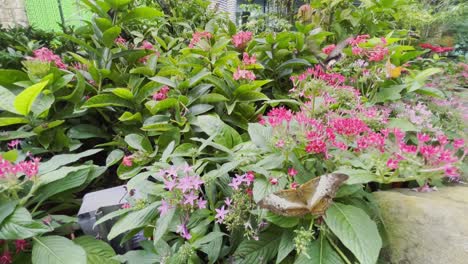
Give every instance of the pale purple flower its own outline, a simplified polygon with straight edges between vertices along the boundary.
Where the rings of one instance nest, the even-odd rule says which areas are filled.
[[[13,140],[8,143],[8,147],[11,149],[17,148],[21,142],[20,140]]]
[[[168,170],[165,171],[167,175],[168,174],[170,176],[176,177],[177,175],[177,168],[175,166],[171,166]]]
[[[191,191],[189,194],[185,194],[184,197],[183,205],[184,204],[190,204],[192,206],[194,205],[194,201],[197,200],[198,196],[193,193],[195,192]]]
[[[160,216],[162,216],[166,214],[172,207],[164,200],[161,201],[161,205],[158,209],[160,213]]]
[[[220,209],[215,209],[216,211],[215,219],[216,217],[216,220],[217,218],[216,223],[222,223],[225,218],[225,217],[229,212],[229,210],[226,210],[224,204]]]
[[[192,238],[190,237],[192,237],[187,228],[185,224],[186,223],[179,225],[178,224],[176,231],[178,233],[185,239],[188,240]]]
[[[170,191],[172,191],[177,185],[177,184],[176,180],[172,179],[174,180],[164,180],[164,184],[166,189]]]
[[[231,183],[227,184],[235,190],[238,190],[240,185],[242,184],[242,181],[237,178],[233,178],[235,179],[232,179]]]
[[[187,164],[186,164],[183,169],[184,173],[188,174],[188,173],[192,171],[192,166],[190,166]]]
[[[225,202],[226,206],[229,206],[227,207],[231,206],[232,202],[232,200],[228,197],[227,197],[224,202]]]
[[[207,205],[207,201],[202,199],[201,197],[200,199],[199,199],[197,204],[198,204],[199,209],[203,209],[207,208],[206,205]]]

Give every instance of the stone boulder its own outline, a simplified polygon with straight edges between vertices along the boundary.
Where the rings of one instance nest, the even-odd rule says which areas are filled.
[[[374,193],[381,212],[383,221],[387,231],[388,243],[382,251],[383,263],[394,264],[468,264],[468,187],[462,186],[455,187],[444,187],[435,192],[421,193],[405,189],[397,189],[389,191],[382,191]]]

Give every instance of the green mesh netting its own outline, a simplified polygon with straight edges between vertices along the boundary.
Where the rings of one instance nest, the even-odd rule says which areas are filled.
[[[25,0],[26,11],[28,18],[30,24],[38,28],[49,31],[58,31],[62,30],[59,24],[61,21],[59,6],[59,1],[61,2],[65,23],[66,26],[75,25],[80,25],[80,21],[82,17],[82,9],[80,11],[79,0]]]

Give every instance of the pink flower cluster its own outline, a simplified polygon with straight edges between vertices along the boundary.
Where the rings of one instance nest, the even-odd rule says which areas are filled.
[[[194,48],[196,44],[198,44],[201,40],[202,38],[206,38],[204,39],[208,40],[212,38],[212,34],[209,32],[203,31],[205,32],[195,32],[192,37],[192,39],[189,45],[189,48]]]
[[[116,43],[114,44],[121,45],[126,45],[127,41],[126,39],[121,36],[117,37],[119,38],[116,38],[114,42]]]
[[[454,50],[454,48],[453,47],[449,47],[435,46],[431,44],[427,43],[424,43],[420,44],[420,47],[424,49],[429,49],[433,52],[438,53],[444,53],[449,52]]]
[[[160,171],[159,175],[163,180],[165,189],[168,191],[168,195],[165,199],[161,200],[161,204],[158,210],[163,217],[170,210],[176,207],[180,207],[186,214],[182,224],[177,227],[177,233],[187,240],[191,238],[191,235],[186,225],[189,217],[189,212],[195,209],[205,209],[207,206],[207,201],[203,199],[201,192],[201,188],[204,182],[199,176],[194,174],[192,167],[187,164],[183,166],[172,166],[167,169]]]
[[[243,49],[247,46],[247,43],[251,41],[253,36],[253,33],[248,31],[240,31],[232,37],[232,40],[233,44],[236,48]]]
[[[416,162],[412,160],[418,157],[423,157],[423,162],[419,164],[431,168],[421,170],[421,172],[431,172],[444,171],[445,175],[450,178],[456,180],[460,175],[459,169],[456,167],[455,163],[463,160],[467,152],[466,148],[462,157],[458,158],[456,154],[458,150],[465,148],[465,141],[461,138],[455,139],[451,143],[444,134],[440,134],[434,137],[421,133],[417,133],[418,145],[409,145],[405,143],[404,139],[407,135],[403,132],[396,129],[393,132],[395,138],[397,149],[392,156],[387,162],[387,166],[391,169],[398,169],[401,161]]]
[[[308,68],[306,71],[299,75],[295,76],[291,76],[290,79],[293,83],[294,87],[297,87],[298,83],[307,80],[307,78],[311,77],[317,79],[323,80],[324,81],[328,84],[334,86],[339,86],[345,83],[346,78],[342,75],[338,73],[328,73],[323,70],[323,68],[318,65],[317,65],[313,68]]]
[[[8,176],[17,176],[26,175],[29,179],[37,175],[39,166],[40,158],[32,158],[31,160],[27,161],[22,161],[16,164],[14,164],[6,160],[1,156],[0,157],[0,178],[5,178]]]
[[[168,94],[170,90],[171,89],[167,86],[163,86],[160,90],[154,93],[152,97],[154,99],[152,100],[160,101],[168,98]]]
[[[381,44],[378,45],[373,48],[367,50],[359,45],[359,44],[367,42],[370,36],[368,35],[360,35],[355,38],[352,38],[348,39],[348,43],[352,46],[352,51],[353,55],[362,56],[362,55],[366,55],[367,56],[369,61],[382,61],[389,52],[388,48],[384,46],[388,44],[386,39],[382,37],[381,40]]]
[[[230,184],[227,184],[235,191],[245,191],[247,194],[252,195],[252,192],[251,185],[254,181],[255,177],[254,173],[251,171],[248,172],[242,175],[236,175],[232,180]],[[229,198],[224,199],[224,205],[220,208],[215,209],[216,213],[215,217],[216,221],[216,223],[223,223],[223,222],[225,218],[229,213],[230,212],[228,208],[231,206],[233,201]]]
[[[336,45],[334,44],[330,44],[332,45],[325,46],[322,50],[322,52],[328,55],[336,48]]]
[[[249,56],[249,54],[245,52],[243,54],[243,59],[242,61],[244,65],[248,65],[255,64],[256,62],[256,57],[255,55]]]
[[[252,81],[256,79],[256,77],[254,73],[252,71],[248,70],[241,69],[239,66],[235,72],[234,72],[233,76],[234,80],[250,80]]]
[[[33,59],[45,62],[54,62],[57,67],[61,69],[67,69],[67,65],[63,63],[62,59],[52,51],[45,47],[33,51],[33,55],[34,55]]]

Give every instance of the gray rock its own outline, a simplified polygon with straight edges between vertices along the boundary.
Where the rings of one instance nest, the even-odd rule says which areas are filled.
[[[458,186],[439,188],[438,192],[422,193],[400,189],[389,191],[382,191],[374,193],[380,209],[388,237],[388,243],[382,252],[384,263],[395,264],[468,264],[468,187]]]

